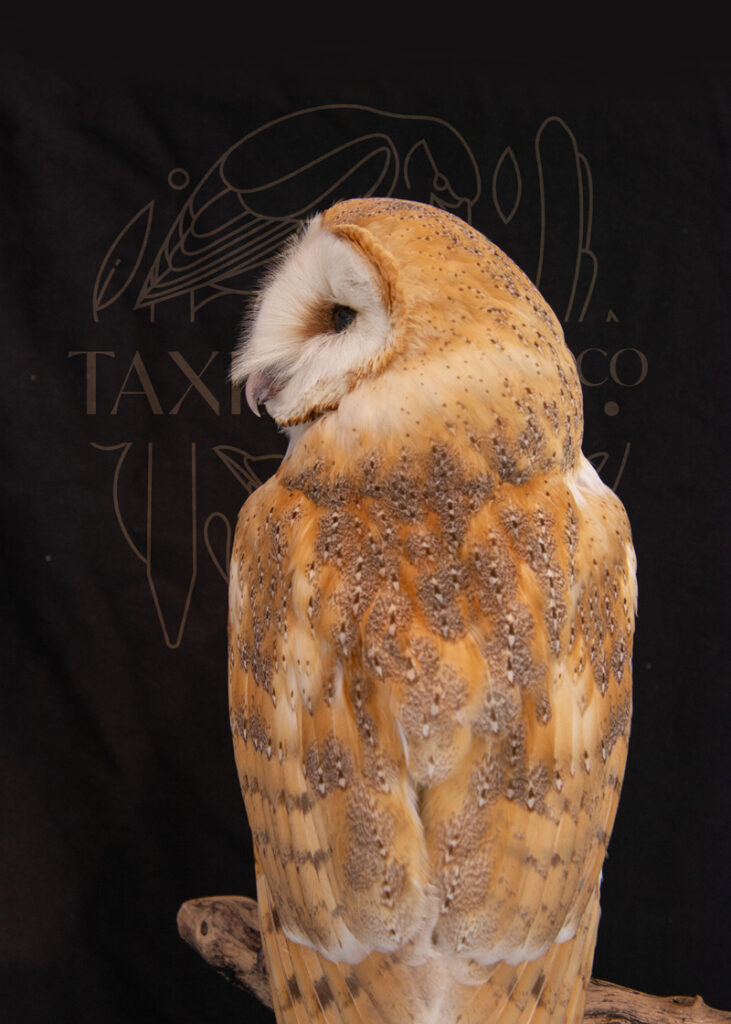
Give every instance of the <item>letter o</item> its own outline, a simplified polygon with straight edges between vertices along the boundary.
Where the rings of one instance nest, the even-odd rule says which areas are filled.
[[[634,387],[639,385],[646,378],[648,371],[648,361],[645,355],[641,351],[634,348],[624,348],[615,353],[610,360],[609,367],[611,379],[616,383],[624,387]],[[639,375],[636,380],[632,381],[624,380],[620,378],[617,370],[617,363],[620,356],[626,352],[634,352],[639,359]]]
[[[606,360],[607,352],[599,348],[588,348],[579,353],[576,361],[581,383],[588,387],[602,386],[609,378],[605,376],[601,381],[591,381],[585,377],[583,370],[583,361],[585,356],[589,353],[594,352],[599,352]]]

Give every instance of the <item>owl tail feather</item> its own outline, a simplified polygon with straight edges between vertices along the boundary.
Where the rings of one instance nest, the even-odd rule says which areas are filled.
[[[503,963],[484,969],[486,980],[470,985],[456,980],[434,960],[418,967],[400,962],[397,956],[374,953],[355,965],[331,962],[315,951],[290,940],[278,926],[265,880],[259,875],[259,905],[262,936],[278,1024],[581,1024],[593,957],[599,917],[598,891],[590,899],[573,940],[554,945],[540,958],[513,966]]]

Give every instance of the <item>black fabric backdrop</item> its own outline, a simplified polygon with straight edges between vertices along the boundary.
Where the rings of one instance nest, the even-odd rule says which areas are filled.
[[[3,1017],[9,1022],[190,1022],[269,1019],[259,1004],[218,977],[176,936],[175,911],[190,896],[254,892],[251,848],[229,739],[226,686],[226,561],[237,510],[249,490],[274,469],[285,445],[269,420],[256,420],[227,386],[226,373],[246,297],[272,245],[312,211],[338,198],[371,192],[453,203],[527,271],[557,311],[581,368],[586,410],[585,450],[628,507],[639,559],[640,605],[635,651],[635,708],[627,776],[605,871],[595,976],[660,994],[702,994],[710,1004],[729,1009],[729,724],[726,577],[729,202],[729,116],[727,76],[716,66],[631,74],[454,57],[383,59],[376,74],[364,58],[267,68],[245,61],[163,70],[98,64],[76,67],[12,52],[3,57],[0,97],[2,124],[3,592],[1,949]]]

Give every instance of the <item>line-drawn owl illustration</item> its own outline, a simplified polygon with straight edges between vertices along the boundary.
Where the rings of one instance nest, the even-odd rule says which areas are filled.
[[[481,234],[447,211],[410,201],[372,198],[343,201],[314,216],[284,252],[258,294],[232,367],[254,411],[260,404],[289,434],[289,448],[276,474],[250,496],[240,513],[231,560],[229,634],[230,710],[236,762],[253,839],[263,942],[279,1024],[314,1022],[569,1024],[581,1020],[597,932],[601,872],[623,776],[631,714],[631,655],[636,597],[635,559],[625,510],[581,453],[582,403],[579,379],[558,321],[526,276]]]

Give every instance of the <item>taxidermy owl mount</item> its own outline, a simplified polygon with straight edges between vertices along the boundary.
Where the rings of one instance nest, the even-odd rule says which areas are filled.
[[[635,559],[625,510],[580,451],[583,423],[580,382],[558,320],[526,276],[481,234],[443,209],[394,199],[354,199],[312,218],[281,256],[262,286],[232,365],[254,412],[261,405],[289,435],[289,450],[275,475],[249,497],[240,514],[231,561],[229,635],[230,711],[236,762],[254,845],[260,932],[278,1022],[565,1024],[581,1021],[598,926],[600,877],[624,772],[631,713],[631,655],[636,597]]]

